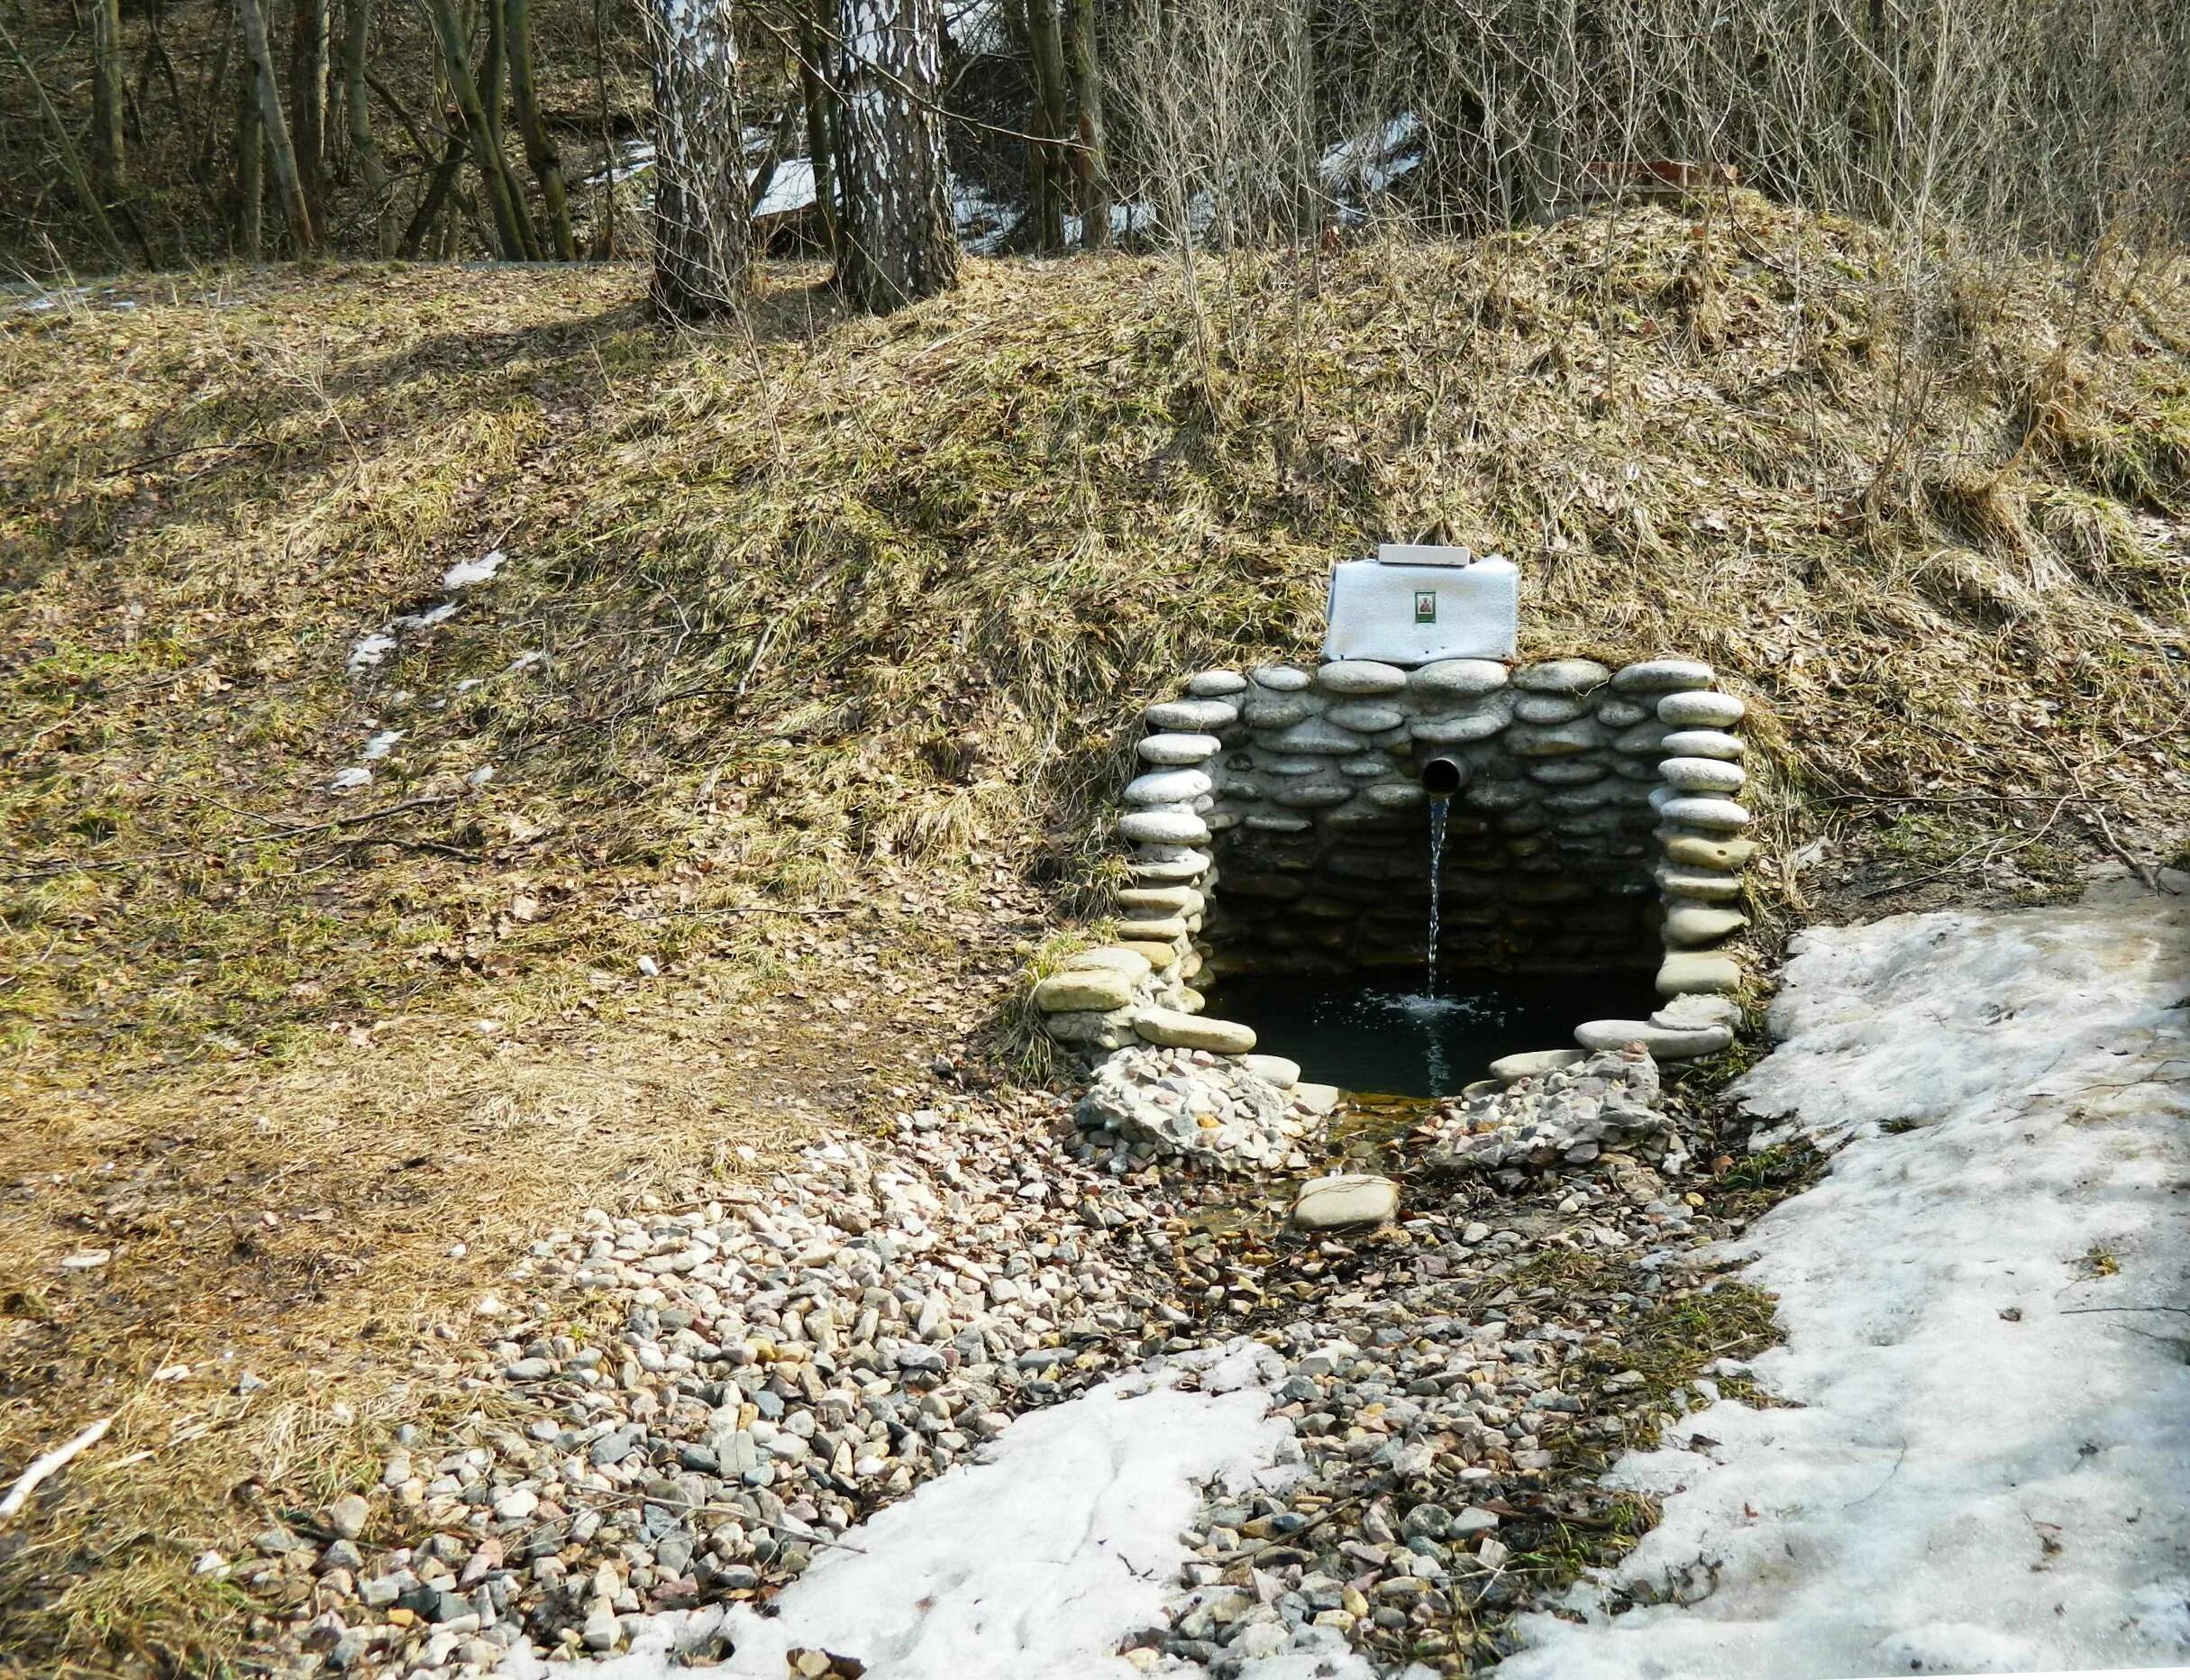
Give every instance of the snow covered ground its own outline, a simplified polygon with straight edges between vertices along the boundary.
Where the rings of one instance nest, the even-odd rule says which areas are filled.
[[[567,1675],[590,1680],[666,1680],[677,1655],[727,1636],[734,1651],[716,1673],[753,1680],[780,1680],[793,1654],[812,1649],[858,1659],[877,1680],[1127,1680],[1145,1672],[1117,1651],[1135,1632],[1163,1624],[1188,1554],[1181,1540],[1212,1484],[1231,1491],[1286,1483],[1290,1422],[1267,1417],[1283,1364],[1259,1345],[1243,1342],[1226,1350],[1174,1356],[1159,1372],[1118,1377],[1073,1401],[1022,1417],[999,1437],[987,1462],[957,1467],[857,1527],[781,1594],[766,1618],[744,1606],[662,1615],[625,1656],[575,1667],[514,1655],[501,1672],[525,1680]],[[1368,1680],[1372,1670],[1335,1639],[1329,1657],[1295,1651],[1247,1665],[1247,1680]],[[1186,1373],[1199,1372],[1197,1389],[1177,1386]]]
[[[1747,1282],[1777,1292],[1788,1344],[1755,1362],[1756,1376],[1793,1408],[1714,1405],[1675,1426],[1664,1450],[1623,1461],[1616,1479],[1663,1497],[1663,1520],[1617,1572],[1616,1584],[1677,1600],[1606,1617],[1594,1591],[1575,1593],[1584,1623],[1537,1615],[1523,1625],[1530,1648],[1501,1666],[1501,1680],[1635,1680],[2006,1673],[2190,1663],[2190,899],[2111,882],[2069,908],[1912,916],[1800,936],[1772,1021],[1784,1045],[1743,1083],[1751,1108],[1837,1151],[1825,1181],[1758,1220],[1741,1244]]]

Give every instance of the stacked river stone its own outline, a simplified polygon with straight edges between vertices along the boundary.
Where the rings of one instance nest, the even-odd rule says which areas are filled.
[[[1078,956],[1034,993],[1053,1036],[1098,1051],[1145,1044],[1240,1055],[1255,1046],[1250,1028],[1200,1017],[1199,974],[1413,968],[1424,962],[1430,898],[1430,781],[1451,789],[1438,883],[1441,970],[1566,972],[1652,966],[1669,1007],[1646,1022],[1584,1022],[1576,1039],[1587,1050],[1641,1041],[1660,1059],[1710,1054],[1730,1043],[1734,1007],[1715,996],[1738,990],[1743,971],[1723,945],[1746,927],[1741,872],[1749,856],[1739,699],[1718,690],[1710,665],[1665,656],[1614,669],[1591,660],[1449,660],[1410,669],[1365,660],[1197,673],[1180,698],[1151,706],[1117,832],[1134,848],[1118,944]]]

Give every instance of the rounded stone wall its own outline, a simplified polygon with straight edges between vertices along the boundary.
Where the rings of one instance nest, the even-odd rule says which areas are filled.
[[[1148,1042],[1237,1054],[1255,1047],[1247,1028],[1200,1017],[1196,981],[1207,973],[1422,967],[1428,951],[1432,793],[1446,795],[1438,875],[1439,971],[1533,972],[1650,966],[1665,998],[1736,991],[1742,971],[1722,945],[1744,927],[1741,872],[1750,856],[1739,699],[1719,690],[1711,667],[1692,658],[1659,657],[1613,669],[1590,660],[1448,660],[1411,669],[1360,660],[1195,674],[1179,698],[1150,705],[1117,833],[1133,848],[1118,944],[1084,954],[1036,988],[1036,1000],[1054,1036],[1096,1050]],[[1724,1010],[1690,1009],[1666,1022],[1587,1024],[1637,1028],[1659,1055],[1719,1048]]]

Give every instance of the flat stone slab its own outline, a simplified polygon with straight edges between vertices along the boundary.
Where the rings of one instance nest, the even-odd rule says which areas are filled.
[[[1123,797],[1127,803],[1144,808],[1189,802],[1212,791],[1214,784],[1208,773],[1197,768],[1160,769],[1136,777],[1127,785]]]
[[[1640,1044],[1659,1062],[1688,1059],[1715,1054],[1729,1047],[1734,1038],[1730,1027],[1720,1026],[1688,1028],[1661,1027],[1647,1021],[1609,1019],[1583,1023],[1575,1029],[1576,1042],[1589,1051],[1615,1050],[1629,1044]]]
[[[1742,889],[1742,877],[1735,873],[1667,865],[1657,868],[1654,874],[1663,891],[1681,897],[1709,900],[1731,899],[1739,896]]]
[[[1740,760],[1746,754],[1746,744],[1738,736],[1716,729],[1682,729],[1669,732],[1663,737],[1662,747],[1667,754],[1730,761]]]
[[[1118,932],[1122,942],[1132,943],[1166,943],[1185,937],[1190,931],[1182,916],[1136,911],[1118,924]]]
[[[1709,951],[1677,951],[1667,954],[1656,976],[1656,988],[1661,997],[1676,997],[1696,993],[1729,993],[1739,990],[1745,975],[1738,960],[1722,953]]]
[[[1696,992],[1678,997],[1651,1015],[1650,1021],[1655,1026],[1679,1028],[1690,1028],[1722,1026],[1731,1028],[1738,1026],[1742,1018],[1741,1006],[1729,997]]]
[[[1335,1110],[1344,1095],[1337,1087],[1328,1084],[1300,1081],[1287,1092],[1295,1104],[1316,1115],[1327,1115]]]
[[[1658,770],[1665,781],[1686,793],[1729,794],[1738,792],[1747,781],[1747,773],[1738,765],[1722,759],[1694,756],[1668,756],[1662,759]],[[1199,772],[1182,772],[1178,774],[1194,774]]]
[[[1189,812],[1150,810],[1131,812],[1118,819],[1117,829],[1121,837],[1130,842],[1194,846],[1207,843],[1212,835],[1200,817]]]
[[[1081,1011],[1101,1012],[1124,1008],[1133,1000],[1136,982],[1125,973],[1115,970],[1089,968],[1068,971],[1045,978],[1035,987],[1032,999],[1036,1008],[1046,1013]]]
[[[1105,970],[1123,973],[1130,980],[1136,981],[1145,978],[1151,972],[1152,964],[1145,956],[1120,944],[1095,947],[1074,954],[1064,962],[1060,972],[1087,970]]]
[[[1417,695],[1424,698],[1470,698],[1483,696],[1506,687],[1510,680],[1510,669],[1501,662],[1475,659],[1459,659],[1437,662],[1419,668],[1410,674],[1410,682]]]
[[[1667,945],[1686,947],[1712,945],[1747,926],[1747,917],[1739,911],[1720,906],[1698,903],[1675,905],[1668,909],[1662,931]]]
[[[1695,835],[1673,835],[1664,839],[1664,852],[1669,863],[1686,867],[1738,872],[1757,851],[1757,843],[1745,839],[1710,839]]]
[[[1199,733],[1166,733],[1145,736],[1136,744],[1136,753],[1144,762],[1161,767],[1198,766],[1220,750],[1221,743],[1216,736]]]
[[[1227,699],[1192,698],[1155,704],[1145,708],[1144,716],[1147,723],[1160,732],[1204,732],[1226,726],[1238,721],[1238,708]]]
[[[1240,673],[1230,670],[1214,669],[1199,672],[1189,678],[1186,686],[1190,695],[1198,698],[1216,698],[1237,693],[1246,688],[1246,678]]]
[[[1291,1210],[1291,1223],[1300,1229],[1325,1229],[1353,1226],[1372,1226],[1388,1222],[1398,1210],[1398,1187],[1392,1180],[1371,1174],[1343,1174],[1310,1181],[1301,1187]]]
[[[1139,955],[1150,963],[1153,970],[1166,971],[1177,967],[1182,960],[1181,954],[1173,945],[1152,942],[1128,942],[1121,945],[1119,948]]]
[[[1641,661],[1622,668],[1611,678],[1614,689],[1626,694],[1659,694],[1663,692],[1705,689],[1716,680],[1712,667],[1702,662],[1674,656]]]
[[[1120,890],[1117,895],[1119,905],[1128,910],[1155,910],[1169,914],[1190,916],[1203,911],[1206,899],[1199,890],[1184,886],[1136,887]]]
[[[1257,1038],[1253,1029],[1243,1024],[1154,1007],[1137,1011],[1131,1021],[1136,1032],[1147,1042],[1163,1046],[1208,1050],[1218,1054],[1243,1055],[1254,1049]]]
[[[1377,662],[1362,660],[1343,660],[1323,664],[1315,674],[1316,685],[1330,693],[1352,696],[1369,696],[1396,693],[1407,687],[1408,673],[1399,667]]]
[[[1600,688],[1612,680],[1613,673],[1610,668],[1593,661],[1580,658],[1553,660],[1526,666],[1516,672],[1512,680],[1516,687],[1535,692],[1572,695]]]
[[[1675,797],[1658,805],[1660,814],[1669,822],[1713,830],[1735,832],[1747,826],[1751,820],[1751,814],[1747,808],[1730,799],[1709,797]]]
[[[1657,714],[1662,723],[1677,727],[1702,727],[1721,729],[1738,722],[1745,715],[1746,706],[1737,698],[1709,689],[1669,693],[1657,701]]]
[[[1520,1053],[1495,1059],[1489,1066],[1493,1080],[1506,1083],[1571,1065],[1584,1059],[1588,1052],[1576,1048],[1561,1048],[1537,1052]]]

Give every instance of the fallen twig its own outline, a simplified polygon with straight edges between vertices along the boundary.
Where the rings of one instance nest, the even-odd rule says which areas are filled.
[[[110,1430],[112,1419],[102,1417],[62,1446],[33,1460],[0,1502],[0,1522],[4,1522],[19,1512],[39,1485],[102,1438]]]

